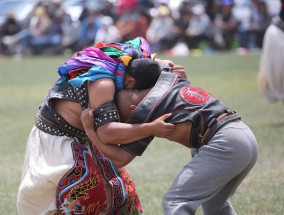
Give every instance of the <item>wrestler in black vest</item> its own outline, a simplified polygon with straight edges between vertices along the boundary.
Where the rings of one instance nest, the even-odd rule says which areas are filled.
[[[175,74],[167,72],[162,72],[156,84],[153,88],[137,107],[131,115],[128,122],[132,124],[152,121],[157,118],[166,113],[172,113],[172,116],[166,121],[175,124],[187,121],[192,121],[191,146],[197,148],[207,143],[217,130],[227,123],[241,118],[226,105],[212,95],[200,88],[193,85],[188,81]],[[135,155],[142,155],[142,154],[154,137],[149,137],[142,140],[129,144],[121,145],[122,148]],[[203,137],[206,131],[206,138]]]

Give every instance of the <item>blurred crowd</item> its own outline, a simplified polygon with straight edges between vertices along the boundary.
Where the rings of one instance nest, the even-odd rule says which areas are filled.
[[[35,8],[27,26],[20,26],[11,10],[7,15],[5,21],[0,27],[0,55],[31,55],[46,54],[51,55],[71,53],[100,42],[122,42],[140,36],[145,37],[150,44],[153,52],[165,52],[171,55],[187,55],[192,51],[201,50],[205,52],[236,50],[239,55],[246,55],[252,50],[262,49],[263,36],[274,15],[270,12],[266,1],[260,0],[245,0],[238,4],[238,8],[233,0],[191,0],[175,1],[175,7],[171,6],[170,0],[128,0],[106,1],[99,7],[90,7],[82,1],[83,10],[78,20],[72,20],[70,15],[62,7],[62,0],[43,1]]]

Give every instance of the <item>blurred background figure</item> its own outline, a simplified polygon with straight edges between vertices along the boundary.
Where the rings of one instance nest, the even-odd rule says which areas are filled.
[[[190,2],[185,0],[184,2],[183,0],[178,8],[178,10],[177,14],[174,18],[174,22],[172,28],[169,29],[169,33],[162,38],[161,37],[160,46],[160,50],[161,52],[165,51],[170,55],[174,54],[173,53],[172,51],[176,46],[180,46],[181,43],[183,47],[185,45],[187,46],[185,42],[186,40],[186,30],[189,24],[192,15]]]
[[[87,15],[86,18],[83,19],[81,23],[79,40],[78,49],[82,49],[89,46],[93,45],[97,33],[100,27],[100,23],[99,19],[100,13],[95,9],[90,9],[87,11]]]
[[[215,47],[219,50],[231,50],[233,45],[234,40],[236,36],[236,33],[238,28],[239,22],[235,16],[233,12],[233,0],[222,0],[220,10],[215,17],[214,22],[214,23],[216,27],[216,33],[214,37]]]
[[[41,21],[46,25],[46,29],[45,29],[40,37],[36,38],[31,37],[29,44],[34,54],[46,54],[53,55],[61,53],[62,48],[63,48],[62,44],[63,38],[63,29],[66,24],[68,15],[65,12],[61,7],[61,0],[53,0],[48,3],[41,4],[38,8],[43,10],[43,16],[45,21]],[[37,24],[40,25],[40,23]]]
[[[284,0],[281,0],[281,8],[279,16],[274,17],[272,22],[265,33],[263,47],[261,55],[259,71],[258,79],[258,83],[261,91],[269,101],[284,101],[284,57]]]
[[[262,46],[264,34],[266,30],[270,24],[272,19],[272,17],[268,9],[267,3],[265,1],[261,0],[259,1],[254,1],[255,6],[255,10],[252,13],[252,18],[251,29],[253,36],[255,45],[258,49],[262,48]]]
[[[116,26],[114,24],[112,17],[108,16],[102,16],[104,17],[100,18],[100,26],[95,36],[94,43],[96,44],[100,42],[116,42],[121,41],[120,33]]]
[[[0,2],[0,55],[15,55],[20,56],[24,55],[45,54],[51,55],[60,54],[71,54],[100,41],[112,41],[123,42],[141,36],[147,39],[155,52],[163,52],[169,55],[179,55],[186,56],[190,54],[199,56],[217,51],[226,51],[233,50],[242,55],[253,53],[261,50],[264,33],[271,21],[271,17],[278,13],[278,8],[275,4],[279,0],[69,0],[6,0]],[[18,24],[20,29],[8,33],[7,29]],[[14,11],[14,18],[7,18],[10,10]]]
[[[238,37],[238,44],[239,48],[237,49],[237,53],[240,55],[245,55],[249,54],[249,50],[250,34],[251,24],[252,8],[250,2],[250,0],[243,0],[238,3],[238,7],[234,10],[235,15],[237,18],[240,24],[239,23],[237,31]]]
[[[66,12],[63,7],[63,0],[52,0],[47,3],[43,4],[47,7],[48,14],[51,19],[53,24],[52,27],[49,32],[49,37],[48,35],[47,40],[51,41],[48,43],[46,40],[46,46],[48,50],[47,52],[52,55],[55,54],[61,54],[65,52],[61,50],[68,50],[75,51],[77,47],[76,46],[79,36],[79,30],[78,30],[80,23],[76,21],[77,22],[72,21],[71,15]]]
[[[115,10],[116,10],[114,2],[109,1],[105,1],[104,7],[102,8],[101,12],[103,16],[108,16],[112,18],[114,24],[116,23],[119,17]]]
[[[141,10],[140,9],[137,0],[119,0],[116,8],[117,12],[120,16],[116,23],[116,26],[120,33],[121,41],[123,42],[136,37],[141,36],[146,39],[146,32],[149,26],[149,21],[147,17],[143,12],[145,11]]]
[[[174,20],[171,13],[170,9],[166,4],[162,4],[158,6],[156,11],[157,15],[154,16],[152,20],[148,29],[147,28],[146,38],[150,45],[153,52],[158,52],[163,50],[163,43],[162,45],[163,38],[167,37],[171,32],[174,26]]]
[[[31,17],[28,28],[25,28],[15,35],[11,36],[7,36],[3,38],[3,43],[8,46],[14,48],[17,53],[21,55],[26,54],[30,54],[31,50],[32,51],[36,54],[38,54],[42,53],[46,41],[46,37],[47,37],[52,26],[52,21],[47,12],[46,7],[42,6],[38,6],[35,10],[32,17]]]
[[[211,46],[212,39],[215,33],[215,29],[213,24],[209,16],[205,11],[205,7],[201,4],[198,4],[192,7],[192,15],[190,18],[189,24],[187,28],[185,33],[186,37],[186,42],[190,50],[191,49],[198,49],[200,45],[201,41],[206,43],[206,45]]]
[[[12,50],[6,45],[3,42],[3,37],[10,36],[12,36],[19,32],[21,29],[20,25],[15,18],[15,17],[14,13],[10,11],[10,12],[7,13],[5,20],[0,29],[0,56],[3,55],[5,56],[10,55],[12,54]]]

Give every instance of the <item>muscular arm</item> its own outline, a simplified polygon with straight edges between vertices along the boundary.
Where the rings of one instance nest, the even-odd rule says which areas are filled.
[[[154,121],[150,123],[136,124],[130,124],[117,122],[113,122],[107,123],[98,128],[96,132],[101,142],[105,144],[125,144],[133,142],[142,139],[146,137],[151,136],[165,137],[172,133],[174,126],[169,123],[165,123],[164,120],[170,115],[165,115],[165,117]],[[103,78],[105,79],[100,79],[94,82],[90,82],[88,90],[89,90],[89,102],[90,108],[95,109],[104,104],[108,102],[113,100],[115,89],[114,83],[112,79]]]
[[[93,128],[93,122],[94,124],[92,112],[90,109],[87,109],[82,112],[81,116],[81,120],[83,124],[85,130],[88,136],[91,141],[103,154],[109,158],[116,167],[116,168],[120,168],[126,165],[132,161],[135,157],[135,156],[116,145],[108,145],[102,144],[96,133]]]

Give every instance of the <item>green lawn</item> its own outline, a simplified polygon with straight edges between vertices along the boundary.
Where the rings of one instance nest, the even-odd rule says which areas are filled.
[[[259,145],[259,158],[255,167],[231,199],[236,211],[241,215],[282,215],[284,210],[284,170],[283,166],[284,154],[284,103],[269,103],[259,91],[256,82],[257,78],[259,59],[259,55],[239,56],[231,54],[215,54],[209,57],[186,57],[172,58],[176,63],[185,66],[189,78],[194,84],[204,88],[222,100],[241,115],[244,122],[250,126],[256,135]],[[0,133],[1,143],[0,170],[0,215],[16,215],[16,210],[15,206],[18,186],[20,181],[22,163],[23,163],[26,141],[33,123],[34,117],[45,94],[53,82],[57,79],[56,68],[67,59],[62,57],[46,58],[39,58],[26,58],[20,61],[13,59],[0,60],[0,101]],[[162,197],[178,172],[190,159],[190,150],[172,142],[156,138],[148,148],[142,157],[138,157],[127,167],[135,182],[146,215],[157,215],[162,214],[162,208],[161,201]],[[200,209],[197,214],[202,214]]]

